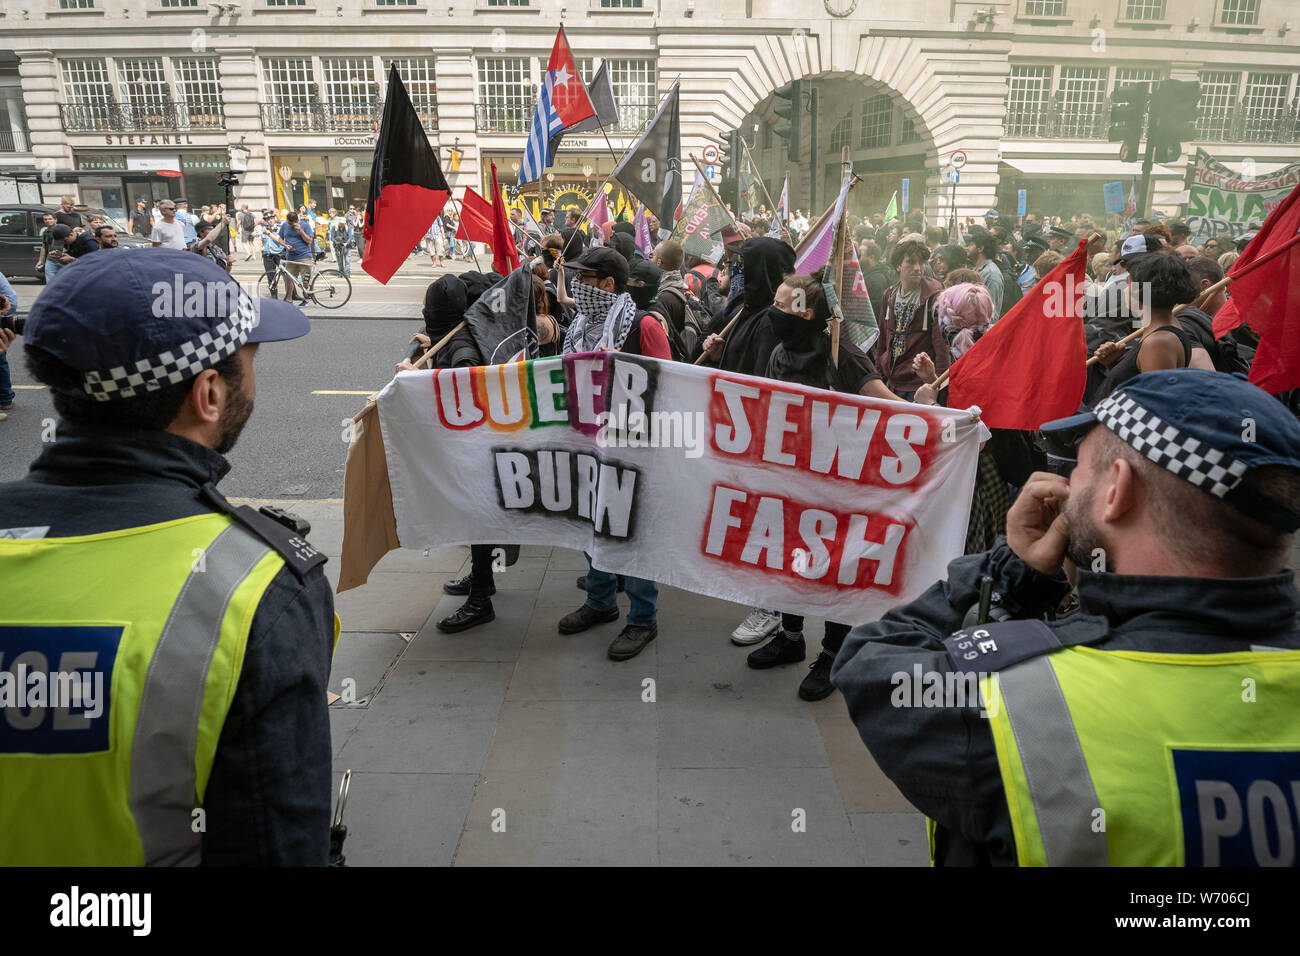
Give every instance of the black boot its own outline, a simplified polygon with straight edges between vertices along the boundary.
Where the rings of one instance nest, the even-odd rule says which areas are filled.
[[[494,620],[495,616],[491,600],[486,596],[481,597],[472,597],[455,612],[437,623],[437,628],[444,633],[456,633]]]
[[[471,590],[472,578],[472,574],[468,574],[463,577],[446,582],[443,586],[444,593],[456,596],[470,595]],[[494,582],[488,592],[488,596],[495,595],[496,591]]]

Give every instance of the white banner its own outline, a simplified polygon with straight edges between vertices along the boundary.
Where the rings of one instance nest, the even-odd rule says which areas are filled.
[[[820,616],[852,625],[874,619],[945,577],[947,561],[962,553],[982,425],[967,411],[877,400],[615,352],[594,352],[486,367],[400,373],[378,396],[378,406],[398,537],[406,549],[469,543],[532,543],[586,550],[596,566],[740,603]]]

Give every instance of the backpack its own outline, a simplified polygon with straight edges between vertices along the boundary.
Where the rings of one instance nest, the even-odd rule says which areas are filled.
[[[664,329],[670,348],[670,354],[673,361],[682,362],[689,362],[689,353],[684,344],[682,339],[670,318],[661,312],[650,310],[644,311],[638,310],[637,315],[638,320],[642,317],[647,316],[655,320]]]
[[[1178,321],[1194,324],[1206,336],[1214,342],[1214,348],[1208,350],[1216,371],[1231,374],[1237,373],[1248,374],[1253,356],[1253,351],[1240,343],[1230,334],[1214,341],[1212,328],[1212,319],[1197,308],[1187,308],[1177,315]]]
[[[706,330],[712,321],[712,315],[695,295],[688,293],[683,294],[679,289],[667,288],[659,290],[659,298],[670,293],[683,301],[683,327],[677,331],[687,352],[693,351],[697,342],[703,339]]]
[[[1003,285],[1001,309],[999,317],[1006,315],[1010,310],[1023,296],[1022,288],[1019,282],[1019,277],[1016,272],[1006,266],[1003,260],[999,255],[996,263],[1003,278]]]

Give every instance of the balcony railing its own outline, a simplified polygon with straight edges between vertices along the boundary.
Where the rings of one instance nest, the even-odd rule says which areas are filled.
[[[1004,135],[1008,138],[1105,140],[1108,134],[1111,104],[1106,101],[1094,107],[1062,108],[1058,102],[1029,106],[1011,105],[1007,110]],[[1226,109],[1203,111],[1197,121],[1197,142],[1264,143],[1300,143],[1300,99],[1285,108],[1265,114],[1238,106]]]
[[[98,131],[129,132],[223,129],[225,124],[222,106],[219,101],[190,100],[186,101],[160,101],[153,103],[139,104],[111,101],[65,104],[60,106],[64,130],[70,132],[94,132]]]
[[[529,131],[537,101],[533,100],[497,101],[492,103],[476,105],[475,110],[477,131],[488,133],[521,133]]]
[[[26,130],[0,129],[0,153],[26,152],[30,151],[30,141]]]

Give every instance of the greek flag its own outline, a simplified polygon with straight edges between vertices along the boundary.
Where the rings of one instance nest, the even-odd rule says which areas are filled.
[[[552,162],[549,146],[552,137],[563,130],[563,122],[552,102],[552,94],[555,72],[547,70],[545,75],[519,173],[518,184],[538,181]]]

